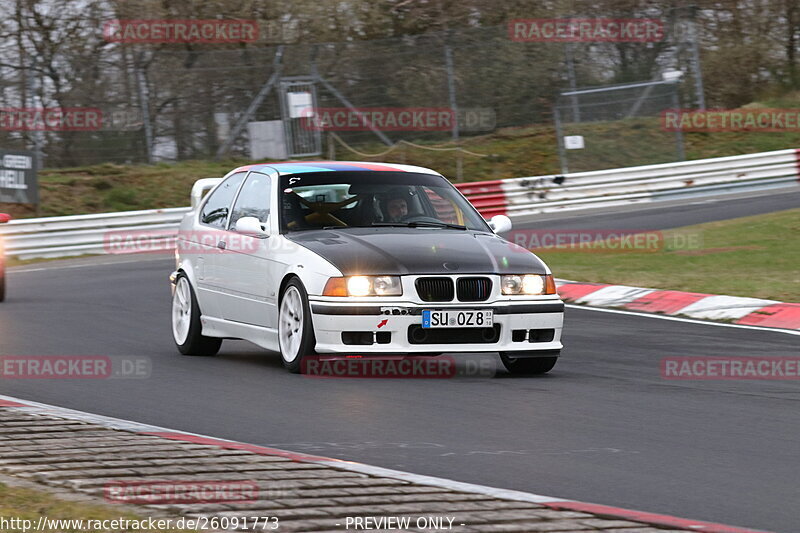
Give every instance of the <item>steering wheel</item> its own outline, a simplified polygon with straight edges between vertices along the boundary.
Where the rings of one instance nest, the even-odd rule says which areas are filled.
[[[312,202],[294,193],[293,193],[301,203],[314,211],[304,217],[306,222],[311,223],[326,223],[344,227],[349,225],[331,213],[334,211],[359,200],[361,196],[356,196],[342,201],[333,203],[319,202]]]
[[[441,221],[433,217],[417,214],[409,214],[400,218],[399,222],[407,223],[420,222],[441,223]]]

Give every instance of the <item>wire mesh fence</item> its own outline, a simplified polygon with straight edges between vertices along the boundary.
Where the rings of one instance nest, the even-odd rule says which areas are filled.
[[[661,123],[661,116],[665,111],[680,107],[678,87],[675,82],[657,81],[589,88],[562,92],[558,97],[555,108],[555,119],[562,173],[677,161],[685,159],[682,132],[666,132]]]
[[[568,43],[540,42],[519,42],[509,38],[509,27],[503,25],[385,39],[330,43],[278,45],[153,45],[118,42],[98,46],[90,57],[70,59],[69,77],[62,77],[58,87],[44,65],[30,57],[19,59],[24,68],[1,67],[0,108],[16,116],[25,127],[0,127],[0,146],[41,151],[44,167],[73,166],[106,162],[135,163],[252,155],[250,122],[287,121],[286,81],[303,77],[314,95],[314,108],[345,111],[381,109],[390,115],[401,110],[450,110],[456,127],[443,127],[443,123],[402,128],[372,127],[333,129],[343,142],[338,146],[389,145],[402,141],[458,144],[471,136],[488,134],[504,128],[538,125],[553,126],[556,110],[560,115],[565,135],[577,135],[602,123],[616,122],[633,137],[652,112],[687,88],[660,86],[635,93],[598,93],[596,97],[581,96],[579,116],[570,114],[571,104],[558,96],[569,82],[565,65],[568,58],[580,84],[614,78],[613,65],[598,62],[597,57],[611,57],[620,43]],[[44,116],[50,109],[92,109],[103,117],[97,128],[80,128],[57,121],[53,127]],[[582,162],[570,153],[576,169],[596,164],[617,166],[620,149],[611,147],[612,137],[583,135],[606,154],[602,157],[585,149]],[[651,77],[667,64],[674,45],[667,39],[646,56],[641,71]],[[652,144],[630,155],[629,161],[659,162],[675,154],[666,149],[656,154]],[[303,155],[324,153],[334,138],[305,136]],[[288,127],[294,137],[306,135],[299,123]],[[623,43],[630,47],[652,46],[640,43]]]

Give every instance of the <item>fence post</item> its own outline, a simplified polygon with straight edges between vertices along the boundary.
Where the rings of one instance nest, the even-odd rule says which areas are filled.
[[[150,120],[149,99],[149,92],[147,88],[143,64],[144,53],[140,52],[137,57],[137,60],[135,65],[139,97],[145,136],[146,152],[147,163],[153,163],[153,155],[152,151],[153,137],[152,125]]]
[[[571,91],[577,91],[576,75],[574,65],[574,60],[572,52],[572,47],[571,43],[565,43],[564,47],[567,65],[567,71],[570,88]],[[578,98],[577,94],[571,97],[572,107],[572,122],[581,122]]]
[[[556,132],[558,152],[561,166],[561,174],[566,174],[569,172],[567,159],[563,139],[563,134],[559,108],[557,102],[554,108],[554,119]]]
[[[32,108],[36,108],[35,91],[36,87],[35,86],[36,83],[34,78],[36,71],[36,58],[33,57],[30,65],[28,74],[26,78],[29,102],[22,105],[28,105]],[[42,158],[42,131],[33,131],[31,136],[33,141],[34,151],[34,164],[37,171],[41,171],[43,163]],[[38,217],[39,209],[39,204],[37,204],[36,211]]]
[[[335,148],[335,141],[333,132],[328,132],[327,138],[328,150],[328,160],[332,161],[336,161]]]
[[[691,43],[691,67],[693,71],[694,79],[695,83],[696,99],[698,109],[703,110],[706,108],[704,93],[704,89],[702,76],[696,22],[696,6],[691,6],[691,19],[689,22],[689,31]]]
[[[678,158],[678,160],[683,161],[686,159],[685,154],[684,144],[683,133],[680,127],[677,127],[675,133],[675,138]],[[676,82],[673,86],[672,99],[673,105],[675,109],[680,109],[680,102],[678,94],[678,87]]]
[[[459,135],[458,112],[454,74],[454,67],[451,47],[449,43],[444,46],[449,99],[450,106],[453,118],[452,135],[453,142],[458,146],[459,144]],[[456,179],[459,183],[463,178],[463,154],[459,149],[456,159]]]

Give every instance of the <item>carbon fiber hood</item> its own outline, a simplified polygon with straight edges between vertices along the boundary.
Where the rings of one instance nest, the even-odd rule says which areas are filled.
[[[313,230],[287,233],[285,237],[313,251],[331,263],[346,275],[462,274],[517,274],[521,273],[546,274],[546,268],[543,262],[528,250],[504,240],[495,235],[472,231],[432,228],[351,228],[344,230]]]

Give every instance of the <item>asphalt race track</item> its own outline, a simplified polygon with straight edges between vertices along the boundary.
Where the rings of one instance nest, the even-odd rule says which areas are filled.
[[[90,380],[0,380],[1,394],[182,430],[487,485],[781,532],[796,531],[800,518],[798,507],[800,396],[797,381],[670,381],[660,378],[659,359],[668,356],[797,356],[800,336],[581,309],[568,308],[563,357],[550,376],[513,378],[502,370],[496,355],[459,357],[461,369],[478,362],[498,372],[440,380],[318,379],[287,374],[277,356],[240,341],[227,341],[216,358],[180,357],[171,341],[168,275],[173,264],[171,257],[149,257],[96,258],[37,264],[10,270],[8,300],[0,306],[0,355],[95,355],[148,357],[152,366],[149,378]],[[557,220],[551,217],[534,227],[662,228],[794,207],[800,204],[800,192],[745,200],[697,203],[671,211],[664,206]]]
[[[800,185],[769,192],[693,198],[666,202],[633,204],[609,208],[539,214],[515,219],[514,228],[559,229],[583,229],[587,228],[617,230],[657,230],[704,223],[719,220],[757,215],[800,207]]]

